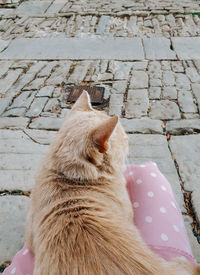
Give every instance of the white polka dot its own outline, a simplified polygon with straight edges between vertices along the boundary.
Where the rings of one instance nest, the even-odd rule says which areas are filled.
[[[163,207],[161,207],[160,210],[161,213],[166,213],[167,212],[165,208]]]
[[[166,234],[162,233],[161,235],[161,239],[164,241],[168,241],[168,236]]]
[[[139,207],[139,203],[138,202],[134,202],[133,204],[134,208],[138,208]]]
[[[150,174],[152,177],[156,177],[157,175],[155,173],[151,172]]]
[[[141,184],[143,181],[141,179],[137,179],[136,182],[137,184]]]
[[[179,228],[175,225],[173,225],[174,230],[177,232],[179,232]]]
[[[16,267],[15,267],[11,270],[10,274],[14,274],[16,271]]]
[[[151,191],[147,193],[148,197],[153,197],[154,195],[155,194]]]
[[[26,255],[29,251],[28,249],[25,249],[22,254],[22,255]]]
[[[161,188],[164,192],[165,191],[167,190],[165,186],[163,185],[162,184]]]
[[[175,209],[176,207],[176,206],[174,202],[172,201],[171,200],[171,204]]]
[[[131,172],[130,170],[129,175],[132,176],[133,174],[132,170]]]
[[[151,223],[152,221],[152,217],[148,216],[146,216],[145,219],[146,222]]]
[[[138,165],[142,168],[145,168],[147,166],[145,165]]]

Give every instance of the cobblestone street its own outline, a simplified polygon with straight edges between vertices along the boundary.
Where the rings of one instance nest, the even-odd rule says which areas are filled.
[[[160,170],[170,182],[182,212],[194,255],[200,265],[200,201],[199,197],[200,179],[200,1],[194,0],[167,0],[109,1],[70,0],[34,1],[0,0],[0,202],[0,272],[22,246],[24,239],[24,223],[29,195],[34,183],[34,176],[42,158],[60,126],[65,115],[69,112],[71,105],[66,99],[74,85],[100,86],[105,88],[105,105],[100,107],[110,115],[118,115],[130,139],[129,162],[138,164],[150,160],[156,162]]]

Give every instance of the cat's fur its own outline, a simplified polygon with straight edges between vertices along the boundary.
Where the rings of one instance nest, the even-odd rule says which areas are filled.
[[[155,254],[147,247],[133,223],[133,215],[131,205],[125,185],[125,180],[123,176],[124,162],[128,147],[128,139],[123,129],[119,123],[117,117],[112,118],[101,112],[94,110],[91,106],[87,92],[83,92],[69,114],[51,146],[50,151],[46,157],[31,194],[31,200],[26,225],[26,239],[28,247],[35,253],[34,275],[133,275],[142,275],[199,274],[196,269],[186,262],[180,261],[168,263]]]

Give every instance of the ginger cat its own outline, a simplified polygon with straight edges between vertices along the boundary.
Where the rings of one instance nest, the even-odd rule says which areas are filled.
[[[155,254],[146,246],[133,222],[133,215],[132,208],[125,185],[123,174],[125,159],[128,149],[128,139],[116,116],[110,117],[101,112],[94,110],[91,106],[88,94],[84,91],[75,104],[65,120],[54,141],[51,145],[50,150],[43,162],[41,170],[37,177],[36,183],[32,191],[26,225],[26,239],[28,247],[35,253],[34,275],[140,275],[200,274],[199,269],[191,266],[190,264],[180,260],[168,263]]]

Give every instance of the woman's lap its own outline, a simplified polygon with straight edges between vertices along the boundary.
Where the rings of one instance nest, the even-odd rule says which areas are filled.
[[[196,263],[192,253],[182,217],[181,212],[176,202],[170,185],[166,179],[159,170],[156,164],[151,162],[140,165],[129,165],[125,172],[125,176],[127,183],[127,187],[134,210],[134,222],[140,231],[143,238],[152,250],[158,254],[163,258],[167,260],[178,257],[183,257],[194,265]],[[15,255],[11,264],[3,273],[3,275],[13,274],[22,275],[32,275],[34,262],[34,254],[29,250],[26,245]]]

